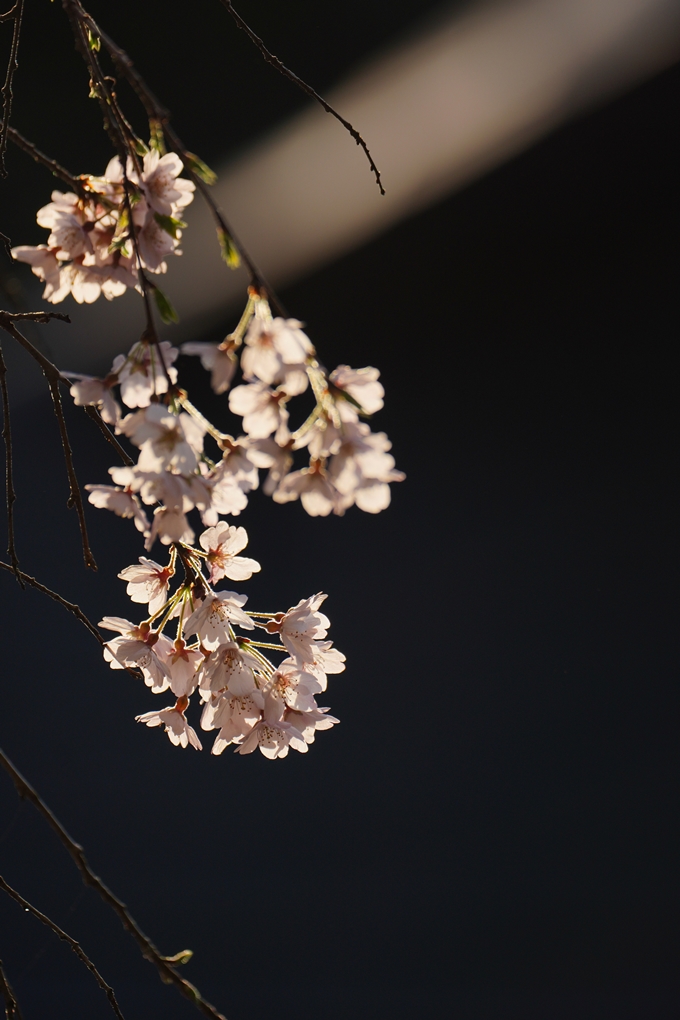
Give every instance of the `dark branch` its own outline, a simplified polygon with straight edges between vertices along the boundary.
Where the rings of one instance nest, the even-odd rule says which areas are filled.
[[[6,1020],[23,1020],[22,1015],[12,988],[7,978],[3,968],[2,962],[0,959],[0,994],[3,998],[5,1003],[5,1014]]]
[[[13,94],[12,86],[14,75],[19,66],[18,53],[22,19],[23,14],[24,0],[16,0],[14,7],[4,15],[2,20],[14,20],[13,33],[5,81],[2,91],[3,103],[2,124],[0,128],[0,177],[7,178],[7,173],[5,162],[5,155],[7,143],[7,137],[12,108]]]
[[[61,179],[72,188],[80,197],[84,197],[85,191],[82,181],[72,175],[56,161],[42,153],[34,144],[29,141],[14,128],[8,127],[7,138],[28,154],[37,162],[45,166],[55,176]]]
[[[85,884],[95,889],[118,916],[123,926],[138,944],[143,956],[155,965],[162,980],[175,985],[185,997],[192,1001],[203,1015],[213,1020],[227,1020],[220,1012],[202,997],[194,985],[182,978],[175,969],[141,930],[130,914],[126,906],[104,883],[92,870],[80,845],[75,842],[35,790],[0,749],[0,763],[10,775],[19,796],[30,801],[52,828],[74,861]]]
[[[231,15],[239,28],[243,31],[259,50],[265,60],[308,95],[321,105],[324,110],[338,120],[364,152],[382,195],[386,193],[381,181],[381,176],[365,141],[359,132],[344,118],[321,96],[310,86],[282,63],[280,59],[269,51],[262,40],[248,25],[234,8],[230,0],[219,0]]]
[[[0,874],[0,887],[25,911],[30,913],[39,920],[63,941],[67,943],[81,961],[93,975],[99,985],[104,991],[115,1014],[121,1020],[125,1019],[120,1009],[113,989],[104,979],[94,964],[85,953],[79,943],[69,935],[47,916],[31,904],[6,882]]]
[[[85,412],[95,423],[101,431],[107,440],[114,448],[126,466],[134,466],[135,462],[125,450],[103,420],[99,411],[94,405],[84,405]]]
[[[16,551],[14,529],[14,504],[16,500],[13,479],[13,458],[9,400],[6,379],[7,370],[4,360],[1,343],[0,345],[0,389],[2,398],[3,416],[3,425],[2,436],[5,444],[6,462],[6,469],[5,473],[8,540],[7,552],[10,557],[12,568],[22,589],[24,585],[19,568],[19,563]]]
[[[20,333],[13,324],[14,319],[28,318],[39,322],[49,321],[50,318],[68,318],[54,313],[9,313],[0,311],[0,326],[24,347],[40,365],[48,383],[58,423],[63,449],[70,492],[67,503],[68,507],[75,506],[78,515],[85,565],[95,571],[97,567],[89,544],[83,502],[73,462],[73,457],[65,421],[59,388],[61,377],[59,370]]]
[[[35,588],[48,596],[61,605],[74,615],[90,632],[95,637],[99,644],[103,646],[105,642],[98,629],[82,611],[78,605],[70,602],[56,592],[44,585],[35,578],[20,570],[18,570],[18,576],[23,583]],[[14,567],[0,560],[0,569],[12,572],[15,572]]]

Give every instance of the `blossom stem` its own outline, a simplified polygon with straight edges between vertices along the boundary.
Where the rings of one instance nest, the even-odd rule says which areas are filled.
[[[277,651],[286,651],[286,647],[282,644],[278,644],[256,641],[249,638],[249,645],[254,646],[258,648],[262,648]]]
[[[194,419],[202,424],[207,432],[217,441],[222,441],[229,437],[221,432],[214,426],[209,421],[191,402],[185,394],[179,397],[180,404]]]
[[[104,979],[94,964],[85,953],[78,942],[69,935],[53,921],[23,897],[0,876],[0,887],[27,912],[39,920],[63,941],[67,943],[84,965],[93,975],[99,985],[105,993],[115,1014],[120,1020],[124,1020],[113,989]]]

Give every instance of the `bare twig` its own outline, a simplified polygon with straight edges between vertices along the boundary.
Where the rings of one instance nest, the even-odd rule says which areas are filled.
[[[343,117],[321,96],[310,86],[282,63],[282,61],[268,50],[263,41],[248,25],[234,8],[230,0],[218,0],[230,14],[239,28],[243,31],[259,50],[265,60],[283,75],[295,84],[304,92],[319,103],[326,112],[330,114],[342,124],[356,143],[364,151],[379,188],[381,195],[385,195],[385,190],[382,184],[380,171],[376,165],[365,141],[359,132]]]
[[[45,322],[52,318],[69,319],[56,313],[8,313],[0,310],[0,326],[24,347],[40,365],[48,383],[60,432],[70,492],[67,505],[75,507],[78,515],[84,559],[86,566],[96,571],[97,566],[89,544],[82,497],[73,462],[73,457],[65,421],[59,386],[61,376],[56,366],[31,344],[16,328],[13,319],[28,319],[39,322]]]
[[[114,448],[126,466],[132,466],[136,463],[125,450],[103,420],[99,411],[94,405],[84,405],[84,412],[94,421],[107,440]]]
[[[8,236],[1,232],[0,233],[0,241],[4,247],[8,258],[11,262],[14,261],[11,250],[11,240]]]
[[[121,1020],[125,1020],[119,1006],[113,989],[104,979],[95,965],[85,953],[79,943],[69,935],[45,914],[31,904],[12,887],[8,883],[0,874],[0,887],[27,912],[31,913],[63,941],[67,943],[76,955],[95,978],[97,982],[104,992],[116,1016]]]
[[[45,166],[55,176],[62,180],[77,192],[80,197],[85,196],[85,189],[82,181],[72,175],[56,161],[47,156],[15,129],[10,126],[7,131],[7,138],[28,154],[37,162]]]
[[[25,587],[21,576],[18,558],[16,551],[14,529],[14,505],[16,498],[13,481],[13,466],[12,443],[9,400],[6,379],[7,370],[4,360],[1,343],[0,345],[0,389],[2,398],[3,416],[3,425],[2,436],[5,444],[6,462],[6,469],[5,473],[8,539],[7,551],[16,577],[21,587]]]
[[[5,1014],[6,1020],[23,1020],[22,1015],[12,988],[7,978],[3,968],[2,962],[0,959],[0,994],[3,998],[5,1003]]]
[[[106,642],[95,625],[83,612],[78,605],[70,602],[62,596],[23,571],[19,570],[18,574],[21,581],[49,596],[74,615],[88,630],[95,638],[101,646],[105,646]],[[134,679],[139,679],[143,676],[139,669],[128,666],[122,666]],[[0,569],[7,571],[14,572],[12,565],[0,560]]]
[[[30,801],[53,829],[79,869],[84,884],[93,887],[118,916],[123,926],[138,944],[143,956],[155,965],[162,980],[175,985],[185,997],[192,1001],[203,1015],[213,1020],[227,1020],[220,1012],[202,997],[197,988],[182,977],[141,930],[130,914],[126,906],[91,869],[82,847],[75,842],[39,795],[0,749],[0,763],[10,775],[19,796]]]
[[[7,173],[5,162],[5,154],[7,142],[7,136],[12,107],[13,95],[12,87],[14,75],[18,67],[18,53],[22,19],[23,14],[24,0],[16,0],[14,6],[2,16],[2,20],[14,20],[13,33],[5,81],[2,90],[3,104],[2,123],[0,129],[0,177],[7,178]]]
[[[35,578],[27,574],[19,569],[18,573],[21,581],[49,596],[73,614],[90,632],[102,646],[106,643],[97,628],[82,611],[78,605],[70,602],[56,592],[44,585]],[[13,566],[0,560],[0,569],[8,571],[15,572]]]

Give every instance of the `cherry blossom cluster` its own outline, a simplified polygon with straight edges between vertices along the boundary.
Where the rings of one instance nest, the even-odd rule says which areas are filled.
[[[167,268],[166,257],[171,254],[179,254],[183,210],[193,199],[194,183],[179,176],[183,169],[182,160],[174,153],[160,155],[157,149],[150,149],[141,161],[128,158],[125,174],[117,156],[110,161],[103,177],[82,176],[82,195],[53,191],[51,202],[37,212],[37,223],[50,231],[46,245],[13,247],[14,259],[30,264],[33,272],[46,285],[42,298],[53,304],[61,303],[70,293],[78,303],[92,303],[102,295],[110,300],[124,293],[128,287],[139,289],[138,267],[155,274],[164,273]]]
[[[220,395],[230,389],[238,363],[237,352],[241,349],[240,365],[243,382],[231,389],[228,400],[230,410],[241,418],[245,436],[240,439],[252,464],[269,471],[263,490],[280,504],[299,499],[310,516],[341,515],[354,504],[368,513],[378,513],[389,505],[391,497],[389,483],[403,480],[404,474],[396,470],[387,435],[373,432],[360,416],[369,416],[382,409],[384,393],[377,368],[368,367],[355,370],[343,364],[328,374],[317,361],[315,349],[297,319],[273,318],[267,300],[253,290],[237,329],[219,345],[193,342],[182,345],[182,353],[200,356],[203,366],[211,372],[211,388]],[[297,430],[290,431],[288,402],[310,388],[316,401],[310,414]],[[305,448],[310,456],[308,466],[292,471],[295,451]]]
[[[317,704],[315,696],[326,689],[328,674],[343,672],[345,658],[326,638],[330,620],[318,610],[326,596],[321,593],[304,600],[284,613],[259,613],[244,610],[248,596],[212,587],[224,578],[242,582],[261,569],[257,561],[239,555],[249,541],[245,529],[221,522],[201,533],[198,548],[175,542],[166,567],[144,557],[118,574],[127,584],[127,592],[133,602],[147,604],[149,617],[137,625],[119,617],[104,617],[99,626],[119,634],[104,646],[104,656],[113,669],[137,669],[154,694],[171,693],[175,704],[137,716],[137,720],[151,727],[163,726],[172,744],[202,749],[201,741],[186,716],[191,697],[197,692],[203,707],[199,725],[204,731],[217,730],[211,753],[218,755],[232,743],[239,754],[247,754],[258,748],[267,758],[285,758],[290,748],[305,753],[317,730],[330,729],[338,720]],[[263,629],[271,640],[259,641],[238,632]],[[172,595],[169,590],[179,563],[185,575]],[[285,656],[276,666],[263,652],[279,652]],[[175,633],[174,641],[165,631],[171,626]]]

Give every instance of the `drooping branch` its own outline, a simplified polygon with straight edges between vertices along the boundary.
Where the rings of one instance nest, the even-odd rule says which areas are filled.
[[[97,968],[84,951],[77,940],[75,940],[46,915],[30,903],[5,881],[0,874],[0,887],[25,911],[29,913],[51,930],[61,940],[66,942],[80,960],[93,975],[105,994],[118,1020],[125,1020],[119,1006],[113,989],[104,979]]]
[[[20,319],[28,319],[38,322],[46,322],[53,318],[69,321],[68,317],[55,313],[11,313],[0,311],[0,327],[17,341],[40,365],[48,383],[60,432],[70,492],[67,503],[69,507],[74,506],[77,512],[80,529],[84,560],[87,567],[96,571],[97,567],[89,542],[82,497],[73,462],[73,456],[65,420],[59,387],[61,376],[55,365],[48,359],[15,328],[14,321]]]
[[[135,461],[129,455],[103,420],[99,411],[94,405],[85,405],[83,409],[89,418],[93,420],[106,439],[113,447],[116,451],[124,464],[129,467],[134,465]]]
[[[7,178],[7,173],[5,162],[5,156],[9,123],[11,115],[13,96],[13,79],[18,66],[18,57],[19,43],[23,13],[24,0],[16,0],[14,6],[2,16],[2,21],[13,20],[13,33],[5,81],[1,91],[3,99],[2,122],[0,129],[0,177]]]
[[[38,590],[47,595],[66,609],[76,617],[90,632],[97,640],[102,647],[105,642],[98,629],[82,611],[78,605],[70,602],[54,591],[23,571],[19,570],[18,574],[20,581]],[[16,573],[13,566],[0,560],[0,569]]]
[[[218,0],[230,14],[239,28],[243,31],[259,50],[265,60],[319,104],[326,112],[330,114],[342,124],[359,147],[361,147],[366,156],[382,196],[386,193],[382,184],[380,172],[374,161],[366,142],[354,126],[337,111],[320,95],[308,84],[283,64],[281,60],[268,50],[263,41],[249,26],[234,8],[230,0]]]
[[[11,561],[12,568],[21,587],[25,587],[21,575],[15,543],[14,524],[14,504],[16,500],[13,477],[13,455],[9,399],[6,380],[7,371],[1,345],[0,343],[0,390],[2,398],[3,418],[3,425],[2,436],[5,444],[6,466],[5,474],[8,541],[7,551]]]
[[[71,22],[77,17],[93,38],[99,39],[109,54],[118,71],[123,75],[139,98],[149,120],[158,122],[163,128],[168,143],[182,159],[187,172],[209,208],[220,232],[233,243],[249,273],[251,285],[265,291],[271,302],[285,318],[285,310],[253,259],[234,232],[225,215],[213,197],[205,181],[193,168],[194,159],[170,124],[170,114],[166,107],[159,101],[137,69],[128,55],[95,21],[78,0],[68,0]],[[83,53],[82,42],[80,48]]]
[[[14,128],[10,126],[7,131],[7,138],[33,158],[37,162],[49,169],[52,174],[66,183],[82,198],[85,194],[85,189],[81,180],[71,174],[55,160],[47,156]]]
[[[6,1020],[23,1020],[22,1014],[12,988],[7,978],[3,967],[2,960],[0,960],[0,994],[4,1000],[5,1006],[5,1014]]]
[[[0,749],[0,763],[11,777],[19,796],[30,801],[55,832],[76,865],[85,884],[95,889],[103,900],[116,913],[125,929],[137,943],[144,957],[154,964],[164,982],[172,984],[197,1007],[200,1012],[211,1020],[227,1020],[224,1016],[202,996],[195,986],[180,976],[171,962],[173,958],[164,956],[141,930],[130,914],[127,907],[91,869],[82,847],[69,834],[45,802]],[[179,959],[187,954],[178,954],[174,959]]]

